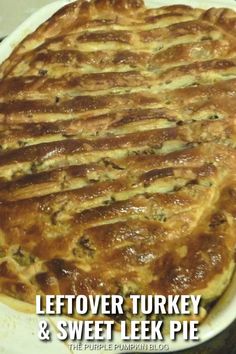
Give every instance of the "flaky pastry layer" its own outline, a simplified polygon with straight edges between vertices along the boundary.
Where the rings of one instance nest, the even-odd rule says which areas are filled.
[[[236,12],[228,9],[210,9],[206,11],[181,5],[147,9],[141,0],[81,0],[65,6],[22,42],[0,68],[0,292],[33,304],[36,294],[144,294],[202,294],[204,307],[221,295],[227,286],[234,268],[234,255],[236,239],[236,126]]]

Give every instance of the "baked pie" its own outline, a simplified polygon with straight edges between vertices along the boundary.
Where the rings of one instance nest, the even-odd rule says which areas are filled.
[[[202,294],[202,308],[207,312],[213,302],[219,298],[229,283],[235,267],[236,217],[236,14],[233,10],[212,8],[207,11],[179,5],[148,9],[141,0],[84,0],[74,2],[64,7],[19,44],[0,69],[0,293],[34,304],[36,294],[121,294],[126,297],[130,294]],[[126,318],[130,316],[127,309]]]

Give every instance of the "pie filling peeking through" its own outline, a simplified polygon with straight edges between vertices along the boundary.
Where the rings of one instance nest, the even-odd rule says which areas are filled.
[[[202,10],[180,5],[149,9],[139,0],[81,0],[65,6],[18,45],[0,69],[0,293],[34,304],[36,294],[95,294],[162,294],[202,294],[202,306],[206,314],[212,302],[219,298],[229,283],[235,266],[236,218],[236,12],[228,9],[216,9]],[[127,308],[126,319],[131,318]]]

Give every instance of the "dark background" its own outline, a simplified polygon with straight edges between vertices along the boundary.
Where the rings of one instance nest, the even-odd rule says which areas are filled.
[[[201,345],[189,350],[185,350],[181,352],[176,352],[182,354],[236,354],[236,319],[230,327],[229,327],[223,332],[211,340]],[[235,307],[235,311],[236,313],[236,309]]]

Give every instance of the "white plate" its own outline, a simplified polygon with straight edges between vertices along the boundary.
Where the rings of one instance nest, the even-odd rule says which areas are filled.
[[[48,343],[44,343],[40,342],[37,336],[38,322],[42,317],[39,318],[35,315],[20,313],[0,303],[0,321],[1,325],[0,332],[0,354],[40,354],[44,353],[51,354],[65,354],[78,353],[78,351],[71,351],[66,344],[55,339]],[[236,319],[236,273],[231,284],[200,328],[200,342],[192,342],[180,340],[173,342],[167,338],[163,344],[169,345],[169,351],[177,351],[189,348],[204,342],[212,338],[221,332]],[[0,44],[0,63],[4,61],[10,54],[14,47],[28,34],[35,30],[39,25],[45,21],[60,8],[72,1],[70,0],[60,0],[46,6],[31,16]],[[234,0],[210,1],[200,1],[194,0],[190,1],[178,0],[145,0],[148,7],[158,7],[163,5],[178,4],[180,3],[202,8],[217,7],[230,7],[236,9],[236,3]],[[113,343],[120,343],[119,334],[116,333]],[[109,351],[96,351],[97,354],[107,353]],[[86,351],[86,353],[94,353],[94,351]],[[56,317],[50,320],[56,321]],[[52,329],[55,338],[55,330]],[[114,354],[115,350],[109,352]],[[144,353],[145,349],[140,351]]]

